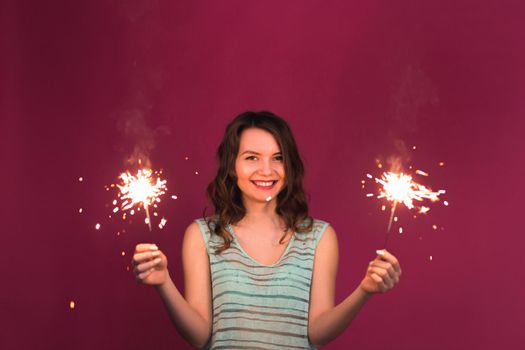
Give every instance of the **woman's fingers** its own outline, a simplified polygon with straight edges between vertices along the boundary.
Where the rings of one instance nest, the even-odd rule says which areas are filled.
[[[139,264],[135,266],[134,271],[136,271],[136,273],[141,273],[148,270],[152,269],[158,264],[161,262],[161,258],[159,257],[155,259],[150,261]]]
[[[137,276],[136,274],[137,280],[137,281],[141,281],[151,274],[154,270],[153,268],[138,274]]]
[[[376,267],[382,269],[386,271],[391,280],[395,281],[397,283],[399,279],[399,275],[395,270],[392,264],[388,262],[381,260],[377,259],[373,261],[372,262],[370,266]]]
[[[399,278],[401,274],[401,269],[397,258],[386,250],[379,250],[375,252],[378,254],[377,258],[370,262],[369,265],[367,274],[375,284],[375,290],[379,292],[385,292],[391,289],[399,282]]]
[[[140,253],[135,253],[132,260],[132,264],[135,266],[143,262],[160,256],[161,255],[161,251],[157,250],[155,251],[148,251]]]
[[[396,272],[397,272],[400,276],[402,271],[401,270],[399,262],[396,257],[389,252],[385,249],[381,250],[377,250],[376,252],[381,259],[390,263]]]
[[[137,244],[135,249],[135,253],[139,253],[147,251],[154,251],[159,250],[158,246],[154,245],[156,244],[146,243],[140,243],[142,244]]]
[[[369,268],[369,272],[371,276],[376,282],[380,283],[379,288],[380,286],[381,291],[385,291],[382,287],[386,287],[388,289],[392,288],[394,284],[393,280],[385,269],[378,267],[370,266]],[[376,279],[379,278],[380,282]],[[376,278],[373,277],[376,276]],[[382,282],[382,286],[381,285]]]
[[[133,266],[133,273],[137,282],[146,284],[155,285],[163,283],[168,275],[167,270],[167,258],[155,244],[146,243],[136,244],[135,251],[131,262]]]
[[[380,276],[375,273],[371,273],[370,275],[371,277],[376,283],[378,285],[379,291],[384,292],[388,289],[387,288],[383,280]]]
[[[135,250],[133,257],[131,262],[133,266],[137,266],[144,262],[155,258],[161,256],[161,252],[158,247],[154,244],[148,243],[144,243],[140,244],[137,244]]]

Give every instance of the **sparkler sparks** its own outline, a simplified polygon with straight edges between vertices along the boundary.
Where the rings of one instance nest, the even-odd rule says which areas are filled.
[[[399,174],[391,172],[387,172],[382,175],[381,179],[376,179],[377,182],[383,185],[381,192],[377,198],[385,198],[389,201],[394,201],[394,203],[403,203],[407,208],[411,209],[415,207],[413,203],[414,200],[419,201],[423,201],[424,199],[428,199],[434,202],[439,200],[438,196],[442,193],[442,191],[434,192],[422,185],[412,181],[412,176],[402,173]]]
[[[389,201],[393,201],[390,218],[388,223],[386,240],[385,241],[385,247],[387,242],[397,204],[402,202],[408,209],[412,209],[416,206],[413,203],[414,200],[421,201],[428,199],[434,202],[440,199],[438,197],[441,193],[441,191],[435,192],[416,182],[412,181],[412,176],[403,173],[385,172],[380,179],[376,178],[376,182],[380,183],[383,186],[377,198],[385,198]],[[428,174],[419,170],[415,172],[424,176],[428,176]],[[426,207],[421,208],[426,213],[429,209]]]
[[[163,229],[163,228],[165,225],[167,221],[165,218],[162,218],[158,226],[160,228],[158,229]]]
[[[431,209],[428,207],[423,206],[419,209],[419,213],[425,214],[426,213]]]
[[[150,232],[152,228],[149,210],[150,205],[156,207],[156,203],[160,202],[160,196],[166,193],[166,180],[161,180],[159,172],[155,172],[149,169],[140,169],[135,176],[128,171],[120,175],[121,184],[116,184],[120,191],[117,195],[121,202],[120,210],[125,211],[129,210],[130,215],[135,215],[135,210],[139,211],[142,206],[146,213],[146,217],[145,221],[148,225]],[[116,213],[120,207],[115,207],[112,211]],[[117,205],[117,199],[112,204]],[[125,212],[122,217],[125,219]]]
[[[418,213],[425,214],[431,209],[418,203],[427,200],[432,202],[439,201],[439,196],[446,193],[445,189],[435,192],[421,184],[414,181],[411,175],[403,173],[389,172],[384,172],[380,178],[375,178],[376,183],[382,185],[377,196],[378,199],[384,198],[388,201],[392,202],[391,210],[387,228],[387,234],[385,240],[385,248],[388,241],[389,234],[393,221],[397,222],[397,217],[394,216],[398,203],[404,204],[408,209],[418,209]],[[415,173],[422,176],[429,177],[428,173],[418,169]],[[374,195],[367,192],[366,196],[370,197]],[[370,179],[374,178],[369,174],[365,175]],[[403,228],[399,228],[399,233],[403,233]],[[385,210],[384,204],[380,210]],[[445,201],[445,206],[449,203]]]

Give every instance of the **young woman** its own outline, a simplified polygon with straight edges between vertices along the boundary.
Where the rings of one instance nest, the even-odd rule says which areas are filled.
[[[189,343],[198,348],[217,349],[247,348],[268,349],[313,349],[328,343],[342,333],[372,294],[385,292],[398,283],[401,270],[397,259],[385,250],[377,251],[377,257],[370,262],[365,276],[357,288],[340,304],[334,306],[335,284],[338,261],[338,245],[335,230],[328,223],[310,218],[302,183],[304,172],[303,165],[290,129],[284,120],[269,112],[247,112],[240,115],[229,124],[218,150],[219,166],[217,175],[208,187],[208,196],[215,209],[213,217],[196,220],[185,231],[182,249],[185,295],[181,295],[168,273],[166,256],[154,244],[138,244],[133,257],[134,273],[138,282],[156,287],[177,330]]]

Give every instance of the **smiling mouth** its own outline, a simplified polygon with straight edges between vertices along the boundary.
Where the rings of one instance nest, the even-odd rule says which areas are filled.
[[[259,189],[267,190],[273,188],[277,181],[275,180],[271,180],[273,181],[250,181]]]

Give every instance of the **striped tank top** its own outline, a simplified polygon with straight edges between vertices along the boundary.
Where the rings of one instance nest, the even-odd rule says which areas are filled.
[[[309,341],[307,333],[310,291],[315,249],[328,224],[323,221],[315,220],[311,231],[306,233],[295,233],[289,241],[286,250],[277,262],[269,266],[259,263],[249,256],[240,245],[231,226],[226,227],[233,237],[230,247],[220,254],[215,254],[215,249],[223,243],[223,238],[211,233],[204,219],[197,219],[198,223],[206,245],[210,264],[213,318],[212,335],[203,349],[316,349]],[[213,221],[209,224],[213,229]]]

